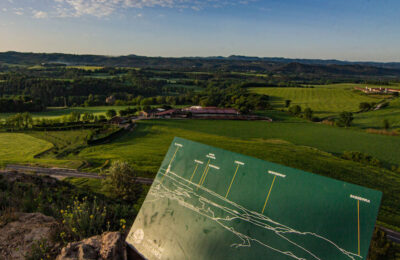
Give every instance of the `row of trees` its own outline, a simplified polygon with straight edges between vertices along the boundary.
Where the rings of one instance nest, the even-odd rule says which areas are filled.
[[[6,99],[4,98],[0,99],[0,113],[24,112],[39,112],[44,110],[45,108],[41,101],[37,100],[33,100],[29,98],[25,97],[21,97],[17,99]]]
[[[303,110],[305,111],[302,111],[302,108],[298,105],[294,105],[289,107],[288,112],[295,116],[301,117],[311,121],[317,121],[321,120],[317,117],[314,117],[314,111],[310,108],[308,107]]]
[[[81,113],[77,111],[72,111],[70,114],[62,116],[63,117],[53,119],[43,118],[33,119],[32,115],[28,112],[20,113],[7,117],[4,121],[3,126],[10,129],[26,129],[31,128],[35,126],[54,126],[64,124],[64,125],[74,123],[72,124],[83,123],[90,123],[105,122],[107,118],[103,115],[98,116],[88,112]]]

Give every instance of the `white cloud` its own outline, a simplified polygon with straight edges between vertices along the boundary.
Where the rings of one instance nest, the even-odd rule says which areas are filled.
[[[48,17],[48,16],[47,12],[34,10],[33,13],[33,17],[39,19],[43,19]]]
[[[59,17],[77,17],[85,15],[90,15],[98,17],[103,17],[108,16],[117,11],[130,8],[134,8],[139,9],[147,7],[159,7],[183,9],[190,9],[198,11],[207,7],[214,7],[212,8],[220,7],[232,4],[247,4],[247,1],[239,0],[233,0],[229,1],[225,0],[206,0],[202,1],[198,0],[53,0],[56,4],[56,10]]]
[[[208,8],[222,8],[231,5],[243,5],[255,0],[29,0],[32,2],[42,2],[43,4],[32,6],[24,6],[25,10],[23,8],[3,9],[4,12],[11,11],[18,15],[22,15],[32,13],[33,18],[41,19],[51,17],[70,17],[93,16],[101,18],[109,16],[114,13],[118,13],[123,12],[128,9],[139,9],[155,7],[168,8],[174,8],[180,10],[192,10],[199,11]],[[18,6],[19,1],[9,0],[0,0],[1,1],[8,1],[11,5]],[[139,12],[138,17],[142,16],[143,12]],[[36,7],[41,9],[41,11],[37,11]]]

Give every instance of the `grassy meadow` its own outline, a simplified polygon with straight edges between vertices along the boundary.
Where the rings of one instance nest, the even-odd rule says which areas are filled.
[[[389,106],[379,110],[375,111],[371,111],[364,113],[355,114],[354,125],[361,128],[383,128],[383,120],[386,119],[389,121],[391,128],[396,129],[400,129],[400,98],[395,99],[389,102]]]
[[[0,133],[0,168],[10,163],[32,163],[39,162],[39,160],[35,159],[34,156],[47,150],[53,147],[53,144],[42,139],[39,139],[26,134],[20,133]],[[53,163],[57,164],[64,162],[51,159],[47,159],[42,161],[42,163],[49,164]]]
[[[255,93],[269,95],[272,105],[277,108],[284,108],[285,100],[290,100],[292,101],[291,105],[300,105],[303,109],[307,107],[311,108],[315,112],[316,116],[325,117],[333,115],[345,111],[355,112],[359,110],[358,107],[361,102],[379,102],[380,99],[361,94],[362,93],[353,91],[354,86],[362,86],[355,84],[333,84],[331,85],[317,85],[312,88],[298,88],[280,87],[250,88],[251,91]]]
[[[101,115],[106,115],[107,110],[113,109],[117,111],[117,112],[120,110],[125,109],[130,106],[98,106],[94,107],[75,107],[61,108],[63,107],[56,108],[58,107],[49,108],[45,111],[42,112],[32,113],[32,117],[36,119],[41,118],[51,119],[60,118],[65,115],[67,115],[74,111],[79,111],[77,112],[83,113],[88,112],[98,116]],[[9,116],[14,114],[16,113],[0,113],[0,119],[4,119]]]
[[[317,125],[318,129],[307,128],[311,123],[300,124],[296,127],[289,122],[285,127],[284,123],[269,124],[264,122],[216,121],[196,121],[192,120],[160,121],[142,121],[134,131],[130,132],[110,143],[86,148],[81,151],[78,156],[87,160],[95,167],[102,165],[107,160],[115,160],[119,159],[129,161],[141,175],[151,177],[157,170],[174,136],[178,136],[277,163],[346,181],[379,190],[384,191],[384,199],[379,221],[387,226],[400,226],[400,200],[397,195],[400,190],[400,176],[390,171],[380,168],[372,167],[341,159],[324,150],[299,143],[307,130],[308,140],[315,139],[315,143],[327,141],[326,145],[331,145],[333,150],[337,149],[346,150],[369,149],[363,144],[373,142],[370,147],[375,146],[374,151],[384,153],[385,149],[376,148],[376,146],[389,146],[392,142],[391,151],[396,150],[399,146],[400,139],[387,136],[372,135],[357,131],[353,131]],[[303,134],[293,136],[289,133],[297,133],[302,130]],[[340,143],[336,147],[332,144]],[[395,157],[400,156],[395,153]]]
[[[84,130],[78,130],[54,132],[28,132],[28,134],[14,133],[0,133],[0,166],[9,163],[31,163],[45,165],[61,165],[65,167],[79,167],[84,161],[88,171],[97,171],[113,160],[124,160],[129,162],[141,176],[153,177],[158,169],[173,138],[177,136],[200,142],[277,163],[383,191],[384,195],[383,204],[379,217],[380,223],[390,227],[400,227],[400,199],[398,195],[400,191],[400,175],[391,171],[341,159],[334,155],[349,151],[360,151],[371,155],[388,164],[399,164],[400,158],[398,151],[400,144],[400,138],[389,136],[370,134],[360,130],[345,129],[307,122],[300,119],[285,120],[285,113],[274,112],[273,117],[280,117],[283,121],[270,123],[259,121],[219,121],[197,120],[147,120],[139,122],[134,131],[128,132],[109,143],[91,146],[85,145],[84,141],[88,132]],[[99,182],[84,180],[73,180],[77,185],[86,187],[91,190],[99,190]],[[52,148],[37,159],[33,156]]]

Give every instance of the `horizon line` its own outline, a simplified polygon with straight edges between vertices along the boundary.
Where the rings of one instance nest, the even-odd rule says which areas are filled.
[[[350,63],[376,63],[383,64],[400,63],[400,61],[384,61],[364,60],[366,61],[360,60],[352,60],[332,58],[305,58],[277,56],[258,56],[239,54],[231,54],[227,56],[220,55],[214,56],[216,55],[210,56],[154,56],[134,54],[133,53],[129,54],[125,54],[113,55],[109,54],[89,53],[83,53],[61,52],[48,52],[22,51],[9,50],[5,51],[0,51],[0,54],[5,53],[10,53],[33,54],[44,54],[48,55],[57,54],[71,55],[80,56],[100,56],[113,58],[133,56],[151,58],[179,59],[194,59],[198,58],[203,59],[222,58],[227,59],[233,57],[238,57],[258,59],[275,59],[298,60],[304,60],[309,61],[313,60],[320,61],[332,61]]]

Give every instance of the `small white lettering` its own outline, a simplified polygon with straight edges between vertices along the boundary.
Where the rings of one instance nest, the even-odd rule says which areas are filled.
[[[286,175],[276,172],[272,171],[268,171],[269,174],[271,174],[275,175],[279,177],[285,178],[286,176]]]
[[[210,164],[209,163],[209,167],[219,170],[220,168],[217,166]]]
[[[370,203],[370,200],[365,198],[362,198],[362,197],[350,194],[350,198],[354,199],[368,203]]]

